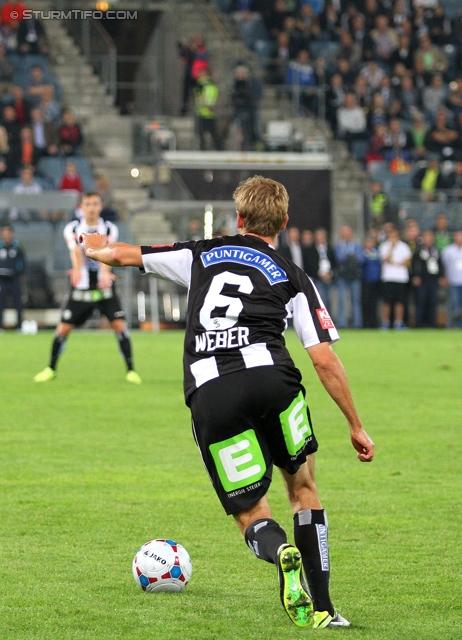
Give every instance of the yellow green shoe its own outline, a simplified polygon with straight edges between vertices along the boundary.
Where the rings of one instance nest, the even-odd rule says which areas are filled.
[[[291,545],[286,544],[281,546],[278,552],[278,575],[280,586],[280,595],[282,604],[289,617],[296,626],[303,627],[307,627],[312,625],[313,621],[313,605],[311,599],[301,584],[301,572],[302,562],[301,555],[298,549]]]
[[[330,615],[326,610],[321,612],[315,611],[313,618],[313,629],[318,629],[340,627],[349,627],[351,623],[342,616],[336,611],[334,616]]]
[[[139,375],[133,370],[129,370],[131,371],[128,371],[125,377],[126,381],[127,381],[134,384],[138,384],[138,385],[142,383],[142,380]]]
[[[50,367],[46,367],[45,369],[40,372],[34,377],[34,381],[37,382],[45,382],[53,380],[56,376],[56,372]]]

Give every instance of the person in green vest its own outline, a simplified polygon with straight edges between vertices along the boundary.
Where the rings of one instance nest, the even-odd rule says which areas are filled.
[[[420,189],[426,200],[430,201],[435,199],[435,190],[446,188],[446,183],[444,177],[441,173],[439,160],[435,158],[431,158],[426,166],[417,171],[412,180],[412,185],[414,189]]]
[[[199,74],[194,92],[196,124],[201,150],[205,150],[206,146],[205,133],[209,132],[215,150],[221,150],[221,141],[217,131],[216,120],[216,107],[219,95],[219,89],[212,79],[208,69],[202,69]]]
[[[370,213],[372,225],[374,228],[378,228],[384,222],[387,217],[389,206],[389,201],[388,196],[384,193],[382,185],[379,181],[375,181],[370,184]]]

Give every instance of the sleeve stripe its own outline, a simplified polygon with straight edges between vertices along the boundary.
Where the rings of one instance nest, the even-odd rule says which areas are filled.
[[[158,277],[170,280],[189,288],[191,279],[191,267],[193,259],[193,255],[191,250],[187,248],[182,248],[178,250],[160,250],[153,252],[151,247],[149,252],[144,251],[145,247],[142,247],[142,259],[144,272],[148,273],[152,273]]]

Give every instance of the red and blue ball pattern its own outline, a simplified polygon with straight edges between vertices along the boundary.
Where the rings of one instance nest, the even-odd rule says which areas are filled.
[[[179,592],[188,584],[192,574],[192,564],[188,553],[182,545],[170,539],[156,539],[146,543],[139,549],[135,555],[132,566],[134,578],[142,590],[150,592],[162,591]]]

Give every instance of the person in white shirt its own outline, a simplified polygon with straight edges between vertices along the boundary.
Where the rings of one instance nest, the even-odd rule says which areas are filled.
[[[398,230],[394,227],[390,227],[388,234],[388,239],[380,245],[379,250],[382,267],[381,277],[382,283],[383,306],[382,307],[382,329],[389,329],[391,324],[390,319],[392,309],[394,314],[394,329],[406,329],[403,319],[406,299],[407,284],[409,281],[409,267],[411,262],[412,254],[410,247],[404,242],[400,240]]]
[[[446,279],[449,285],[449,297],[448,326],[455,328],[462,328],[462,230],[459,230],[454,233],[454,239],[453,243],[444,248],[442,252],[442,261],[445,268]]]
[[[21,194],[34,195],[42,192],[42,188],[40,184],[34,180],[34,167],[27,165],[23,167],[21,174],[21,182],[13,187],[13,193]],[[10,220],[22,220],[27,222],[32,219],[33,220],[37,219],[40,220],[46,219],[47,215],[46,212],[39,212],[31,210],[24,211],[20,211],[16,208],[11,208],[9,216]]]
[[[367,139],[367,122],[364,110],[357,104],[356,97],[351,93],[347,93],[345,97],[345,102],[344,106],[339,107],[337,111],[337,124],[339,137],[344,139],[348,145],[351,152],[351,143],[356,140],[363,140]]]

